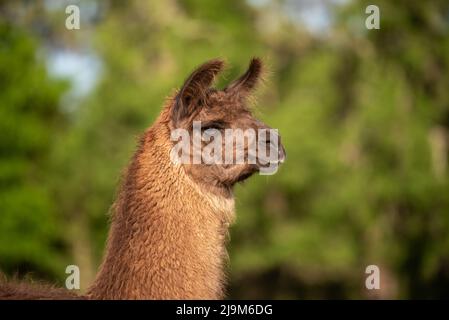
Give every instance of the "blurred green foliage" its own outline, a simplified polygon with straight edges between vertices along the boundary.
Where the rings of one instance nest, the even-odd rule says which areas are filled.
[[[332,26],[322,34],[309,32],[288,18],[287,9],[296,1],[263,1],[253,6],[241,1],[102,1],[99,18],[79,31],[67,31],[63,24],[64,12],[46,13],[39,4],[23,23],[1,22],[0,35],[0,268],[7,273],[35,271],[50,279],[64,279],[64,265],[75,264],[81,266],[83,289],[91,281],[101,257],[107,230],[108,211],[121,173],[134,149],[136,136],[155,119],[166,96],[179,86],[195,66],[213,57],[224,57],[231,63],[226,77],[218,83],[219,88],[243,71],[252,55],[264,58],[270,70],[266,84],[259,90],[256,113],[271,126],[280,130],[287,153],[287,161],[274,176],[256,176],[237,188],[237,222],[232,231],[230,246],[230,298],[428,298],[449,296],[449,194],[447,169],[449,150],[449,4],[444,1],[375,1],[381,11],[381,30],[367,30],[364,25],[367,0],[327,4],[333,14]],[[99,84],[73,111],[67,113],[62,96],[64,84],[49,77],[37,54],[50,39],[74,48],[90,45],[102,60],[103,70]],[[372,263],[381,268],[381,290],[374,292],[365,289],[365,268]],[[31,27],[37,23],[52,31],[42,34]]]
[[[20,268],[34,271],[39,274],[58,275],[57,270],[63,268],[64,246],[62,231],[57,228],[58,223],[57,209],[50,193],[50,187],[45,181],[49,153],[58,121],[58,110],[59,98],[64,88],[63,83],[49,79],[43,64],[36,59],[36,42],[21,29],[1,21],[0,26],[0,193],[0,253],[2,270],[11,273],[25,271]]]

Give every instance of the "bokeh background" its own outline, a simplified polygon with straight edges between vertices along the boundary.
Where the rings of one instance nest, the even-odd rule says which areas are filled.
[[[267,82],[258,92],[257,114],[273,127],[279,129],[289,157],[275,176],[256,176],[237,188],[237,222],[230,237],[229,298],[286,298],[290,299],[327,298],[449,298],[449,2],[433,0],[358,1],[348,0],[149,1],[102,1],[88,0],[0,1],[0,268],[6,275],[48,280],[63,285],[66,265],[73,264],[80,266],[82,291],[91,283],[101,258],[107,232],[108,214],[120,175],[136,145],[136,138],[157,116],[165,97],[180,85],[194,67],[213,57],[227,58],[230,66],[220,86],[243,72],[252,56],[262,56],[270,70]],[[365,289],[365,266],[376,264],[381,270],[381,289],[372,291]],[[65,7],[70,4],[77,4],[81,11],[81,30],[67,30]],[[366,6],[373,3],[380,8],[381,30],[366,30]]]

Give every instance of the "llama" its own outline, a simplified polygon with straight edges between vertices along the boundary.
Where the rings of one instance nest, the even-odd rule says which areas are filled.
[[[117,198],[112,208],[112,219],[104,257],[96,278],[84,297],[90,299],[222,299],[225,293],[225,274],[224,269],[227,258],[226,244],[228,229],[235,217],[234,208],[233,186],[259,171],[264,164],[206,164],[172,163],[170,155],[174,143],[171,139],[171,132],[179,127],[191,131],[193,121],[204,123],[204,129],[214,128],[219,131],[229,128],[254,129],[268,128],[265,124],[255,119],[247,107],[247,101],[261,77],[262,65],[260,59],[254,58],[245,74],[221,91],[211,87],[217,75],[224,67],[224,61],[212,60],[200,66],[189,76],[180,90],[167,100],[157,120],[141,137],[137,149],[122,179]],[[0,285],[0,298],[39,298],[39,291],[30,294],[23,290],[13,290],[14,286]],[[285,159],[285,150],[279,141],[277,165]],[[56,291],[54,297],[73,298],[72,294]],[[42,292],[43,298],[50,297]],[[270,143],[269,139],[263,143]]]

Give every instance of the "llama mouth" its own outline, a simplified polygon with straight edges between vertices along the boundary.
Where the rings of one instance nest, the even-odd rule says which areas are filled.
[[[250,177],[252,175],[253,175],[254,172],[249,172],[245,173],[240,176],[239,177],[236,182],[236,183],[240,183],[244,181]]]

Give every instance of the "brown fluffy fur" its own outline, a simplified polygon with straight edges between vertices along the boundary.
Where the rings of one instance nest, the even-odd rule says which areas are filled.
[[[210,89],[213,80],[223,67],[223,61],[213,60],[199,67],[188,79],[175,97],[168,99],[159,117],[141,138],[138,147],[124,176],[113,210],[111,225],[104,259],[93,285],[89,288],[86,297],[92,299],[223,299],[225,282],[224,267],[227,256],[225,245],[228,227],[234,219],[234,201],[231,189],[235,183],[245,179],[258,170],[258,165],[189,165],[173,164],[169,158],[173,143],[170,139],[170,131],[175,128],[190,129],[193,119],[214,124],[220,130],[225,128],[269,128],[254,118],[245,106],[246,97],[256,84],[261,73],[262,65],[258,59],[253,59],[247,72],[223,91]],[[22,284],[2,283],[0,287],[0,298],[35,299],[72,298],[77,297],[64,290],[47,287],[35,288]]]
[[[0,276],[0,300],[65,300],[82,299],[84,298],[76,294],[67,290],[60,288],[56,288],[50,285],[41,283],[30,283],[20,282],[16,280],[11,280],[7,282],[3,276]]]
[[[173,166],[168,158],[172,143],[168,140],[171,100],[158,120],[144,135],[127,173],[115,207],[106,256],[94,285],[89,290],[88,297],[103,299],[140,299],[144,298],[165,299],[208,299],[221,298],[223,294],[223,259],[225,255],[224,240],[228,225],[233,219],[233,200],[220,198],[199,187],[186,175],[182,166]]]

